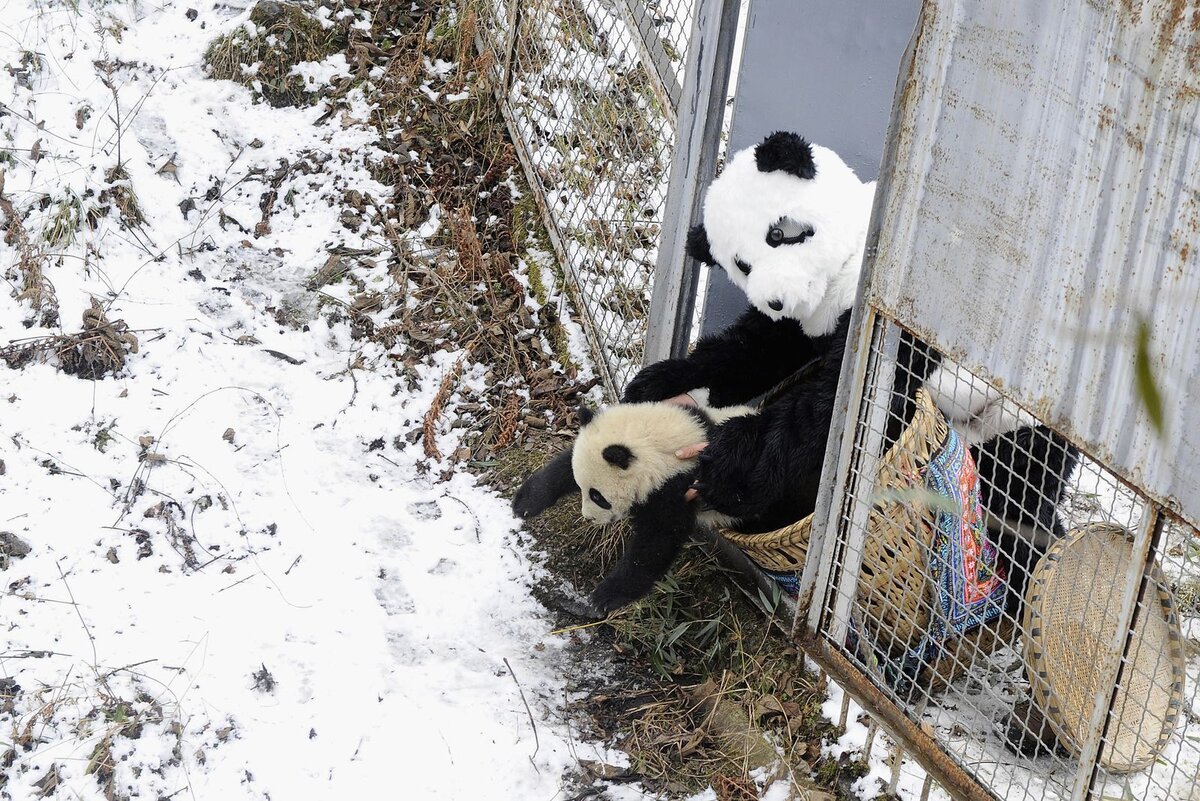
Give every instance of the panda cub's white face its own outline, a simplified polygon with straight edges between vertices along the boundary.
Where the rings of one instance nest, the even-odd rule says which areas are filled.
[[[583,423],[573,448],[572,459],[573,474],[582,494],[582,514],[586,519],[603,524],[627,518],[634,506],[647,500],[651,494],[673,476],[692,468],[694,463],[676,458],[675,451],[683,447],[705,441],[707,437],[703,426],[694,416],[680,407],[662,403],[617,404],[597,413],[594,417],[580,416]]]
[[[796,319],[811,337],[832,332],[840,315],[853,304],[874,193],[874,183],[863,184],[833,150],[811,145],[795,134],[775,133],[758,146],[738,152],[706,191],[702,223],[689,238],[689,253],[701,260],[720,265],[757,310],[774,319]]]

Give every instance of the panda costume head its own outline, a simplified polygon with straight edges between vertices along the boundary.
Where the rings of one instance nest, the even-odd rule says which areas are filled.
[[[810,337],[831,333],[840,315],[854,303],[875,187],[874,182],[863,183],[833,150],[808,143],[802,136],[788,132],[776,132],[755,147],[737,152],[706,191],[702,222],[688,233],[688,254],[711,266],[720,265],[756,309],[771,318],[797,320]]]

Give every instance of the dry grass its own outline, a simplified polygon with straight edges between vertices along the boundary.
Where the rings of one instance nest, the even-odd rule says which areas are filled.
[[[136,228],[144,224],[146,220],[133,189],[129,174],[123,165],[119,164],[107,171],[105,178],[107,186],[99,195],[100,202],[105,205],[101,207],[101,212],[105,211],[107,204],[115,207],[123,225],[127,228]]]
[[[46,336],[16,341],[0,349],[0,358],[10,367],[18,369],[33,361],[44,361],[54,357],[64,372],[89,380],[94,380],[123,370],[128,354],[138,352],[139,340],[123,320],[108,321],[102,305],[93,297],[90,307],[82,314],[83,329],[76,333]]]
[[[59,324],[59,306],[54,288],[45,275],[44,268],[47,261],[47,254],[33,244],[25,228],[21,217],[4,191],[6,173],[0,170],[0,210],[5,216],[5,243],[17,250],[17,260],[11,270],[15,270],[19,285],[17,300],[29,302],[33,315],[25,321],[27,326],[38,325],[44,328],[50,328]]]
[[[346,28],[339,24],[327,29],[299,3],[272,0],[263,0],[251,11],[250,20],[257,28],[253,35],[242,26],[211,43],[203,59],[211,77],[235,82],[250,88],[274,107],[310,105],[319,99],[317,94],[308,90],[303,78],[291,72],[298,64],[322,60],[346,47],[348,41]]]

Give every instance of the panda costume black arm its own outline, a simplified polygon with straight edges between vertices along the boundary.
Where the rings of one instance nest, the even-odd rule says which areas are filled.
[[[723,331],[701,337],[687,357],[660,361],[641,370],[627,386],[623,396],[623,402],[659,401],[703,387],[710,389],[709,402],[718,407],[744,403],[766,392],[828,349],[828,337],[810,338],[796,320],[775,320],[751,307],[733,324]],[[711,256],[695,255],[689,242],[689,255],[712,265]]]

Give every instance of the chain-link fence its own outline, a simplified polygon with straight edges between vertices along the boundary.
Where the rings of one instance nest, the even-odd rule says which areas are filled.
[[[1033,417],[982,379],[961,368],[945,365],[924,385],[926,355],[897,324],[878,312],[871,319],[863,389],[857,394],[853,445],[835,497],[833,541],[825,544],[827,580],[818,584],[817,637],[861,673],[980,785],[985,797],[1037,801],[1077,798],[1158,800],[1200,798],[1200,658],[1194,639],[1200,630],[1200,535]],[[911,408],[905,408],[895,387],[923,386]]]
[[[614,396],[641,366],[656,259],[675,133],[675,118],[694,0],[482,0],[477,4],[481,45],[496,54],[495,70],[502,104],[566,278],[573,293],[602,377]]]

